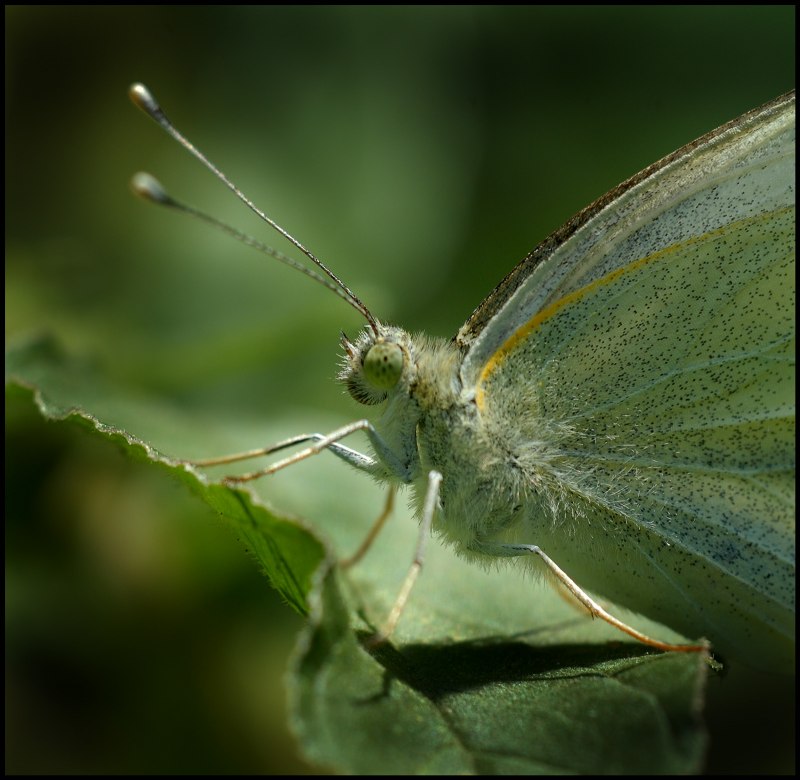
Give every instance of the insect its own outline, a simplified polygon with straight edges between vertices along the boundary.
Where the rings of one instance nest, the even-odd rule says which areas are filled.
[[[228,463],[305,444],[305,448],[261,470],[227,480],[233,483],[259,478],[325,450],[392,486],[410,485],[421,525],[417,554],[381,635],[387,637],[397,623],[422,564],[425,543],[431,532],[473,561],[522,558],[552,578],[591,613],[641,641],[664,650],[701,650],[706,644],[672,645],[646,636],[614,617],[585,591],[591,591],[693,637],[705,637],[722,653],[770,669],[792,670],[794,654],[794,154],[795,100],[793,92],[750,112],[660,160],[590,205],[540,244],[507,275],[450,340],[416,336],[380,321],[331,270],[263,213],[174,128],[147,89],[138,83],[129,90],[132,100],[224,181],[246,204],[304,254],[314,267],[306,266],[171,198],[151,176],[138,173],[133,189],[150,200],[193,214],[316,279],[361,313],[367,324],[354,341],[342,335],[344,358],[339,380],[371,414],[328,434],[301,435],[271,447],[194,464]],[[340,442],[358,429],[367,433],[374,454],[361,454]]]

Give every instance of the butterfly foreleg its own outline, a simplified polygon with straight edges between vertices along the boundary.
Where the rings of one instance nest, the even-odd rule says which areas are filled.
[[[385,470],[405,481],[410,481],[410,470],[393,452],[368,420],[360,420],[342,427],[328,434],[315,433],[298,435],[273,445],[230,455],[206,459],[189,460],[183,461],[191,466],[206,467],[222,465],[266,456],[294,446],[312,441],[311,445],[262,469],[243,474],[226,477],[223,481],[227,484],[236,484],[250,481],[269,475],[321,452],[327,450],[357,469],[379,477]],[[338,443],[342,439],[360,430],[366,432],[383,465],[378,460]]]

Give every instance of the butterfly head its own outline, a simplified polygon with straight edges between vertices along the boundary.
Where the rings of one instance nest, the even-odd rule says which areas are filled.
[[[365,327],[355,341],[351,341],[344,333],[341,337],[341,344],[344,350],[342,365],[338,379],[343,383],[354,400],[366,405],[374,405],[382,403],[399,387],[409,384],[412,364],[410,357],[410,340],[407,333],[399,328],[387,326],[377,323],[377,328]]]

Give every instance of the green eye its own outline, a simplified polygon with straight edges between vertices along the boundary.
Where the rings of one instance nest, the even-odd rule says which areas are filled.
[[[392,343],[377,343],[369,349],[364,359],[363,368],[365,379],[374,387],[380,389],[389,389],[395,386],[402,375],[404,360],[403,351],[399,345]]]

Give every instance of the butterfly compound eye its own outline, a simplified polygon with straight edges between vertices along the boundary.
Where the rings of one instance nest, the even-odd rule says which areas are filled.
[[[404,362],[404,354],[402,348],[397,344],[384,342],[373,345],[368,351],[364,359],[363,366],[364,377],[374,388],[386,390],[390,389],[396,385],[402,374]]]

